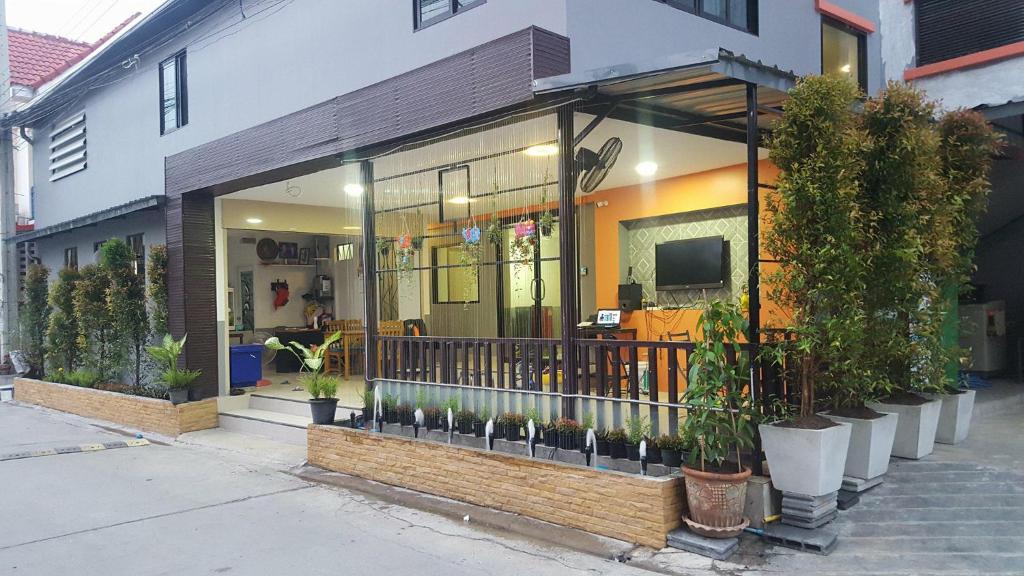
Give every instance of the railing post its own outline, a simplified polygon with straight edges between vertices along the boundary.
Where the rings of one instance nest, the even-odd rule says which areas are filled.
[[[750,391],[752,402],[761,402],[760,389],[761,376],[758,358],[760,333],[760,297],[759,274],[760,269],[759,220],[760,216],[758,154],[759,135],[758,122],[758,102],[757,84],[746,83],[746,113],[747,131],[746,136],[747,158],[748,218],[748,306],[750,358]],[[752,472],[757,475],[762,475],[761,441],[759,435],[754,434],[754,456],[752,464]]]
[[[365,160],[360,163],[361,182],[364,190],[363,199],[363,224],[362,229],[363,253],[364,293],[365,327],[366,331],[364,339],[364,372],[366,388],[370,389],[376,376],[377,362],[377,337],[378,329],[377,306],[377,288],[374,189],[373,164],[371,160]]]
[[[559,156],[559,204],[560,238],[561,307],[563,394],[562,407],[563,415],[575,419],[575,396],[578,390],[575,345],[579,312],[577,308],[577,263],[575,195],[577,176],[575,154],[574,107],[570,104],[564,104],[558,108],[557,116]],[[557,377],[552,369],[553,377]]]

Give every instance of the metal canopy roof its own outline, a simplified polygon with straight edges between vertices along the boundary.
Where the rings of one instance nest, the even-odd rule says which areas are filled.
[[[719,49],[692,53],[672,55],[649,62],[627,64],[552,77],[535,81],[535,93],[540,95],[567,92],[586,93],[590,98],[583,107],[583,111],[660,127],[740,142],[745,139],[746,111],[746,84],[758,85],[759,128],[768,129],[771,119],[768,114],[781,106],[787,97],[787,91],[795,85],[796,75]]]
[[[37,240],[89,226],[93,226],[105,221],[117,218],[122,218],[134,213],[160,207],[165,204],[165,195],[154,195],[96,212],[77,218],[36,230],[18,234],[8,240],[19,244],[24,242]]]

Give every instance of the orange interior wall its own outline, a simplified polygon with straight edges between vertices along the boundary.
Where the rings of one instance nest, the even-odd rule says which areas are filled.
[[[599,204],[594,210],[594,222],[596,303],[599,308],[618,308],[617,287],[626,279],[619,276],[620,253],[619,246],[620,224],[625,221],[747,203],[747,176],[746,163],[699,173],[597,192],[586,198],[587,202]],[[638,311],[623,314],[622,326],[637,329],[637,339],[655,341],[669,332],[674,333],[689,331],[692,339],[701,336],[695,331],[701,311],[693,309]],[[783,315],[780,309],[768,300],[765,289],[762,284],[762,325],[770,325]],[[779,171],[768,160],[759,163],[759,180],[763,183],[774,183]],[[667,382],[667,358],[659,358],[659,381],[663,390]],[[762,204],[761,227],[765,226],[763,204],[765,190],[761,190]],[[761,266],[762,276],[771,268],[770,263]],[[769,258],[762,249],[762,259]],[[653,292],[653,285],[646,289]]]

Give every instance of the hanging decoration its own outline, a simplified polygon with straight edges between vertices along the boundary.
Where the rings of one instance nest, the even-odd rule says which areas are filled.
[[[408,224],[406,219],[403,215],[402,222],[403,232],[397,237],[395,241],[397,248],[396,252],[397,266],[398,273],[400,278],[407,281],[411,280],[415,261],[415,255],[416,249],[413,245],[413,238],[408,228]]]
[[[514,261],[526,265],[532,262],[537,244],[537,227],[535,221],[527,216],[524,208],[524,214],[516,224],[514,229],[515,233],[512,244],[510,258]]]
[[[477,286],[482,250],[480,229],[476,223],[475,218],[471,216],[467,226],[462,229],[462,235],[463,241],[460,253],[460,263],[464,268],[468,280],[464,284],[464,303],[468,304],[473,294],[473,288]]]
[[[491,218],[486,231],[488,241],[496,247],[500,247],[502,234],[501,229],[501,219],[497,209],[497,197],[500,191],[497,179],[497,170],[495,174],[494,186],[491,204]]]
[[[541,232],[544,237],[549,237],[553,234],[554,220],[554,216],[547,204],[547,190],[549,183],[550,170],[546,168],[543,179],[541,203],[543,210],[539,220],[539,225]]]

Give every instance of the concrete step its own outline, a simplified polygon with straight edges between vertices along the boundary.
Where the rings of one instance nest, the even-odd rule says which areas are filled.
[[[307,427],[312,421],[311,417],[249,408],[223,411],[219,415],[219,424],[222,429],[234,432],[259,436],[282,442],[297,445],[305,445],[307,441]]]
[[[308,417],[312,416],[308,400],[282,398],[254,393],[249,395],[249,405],[250,409]],[[336,411],[336,419],[343,420],[348,420],[351,412],[356,412],[357,416],[361,413],[361,409],[346,407],[339,404]]]

